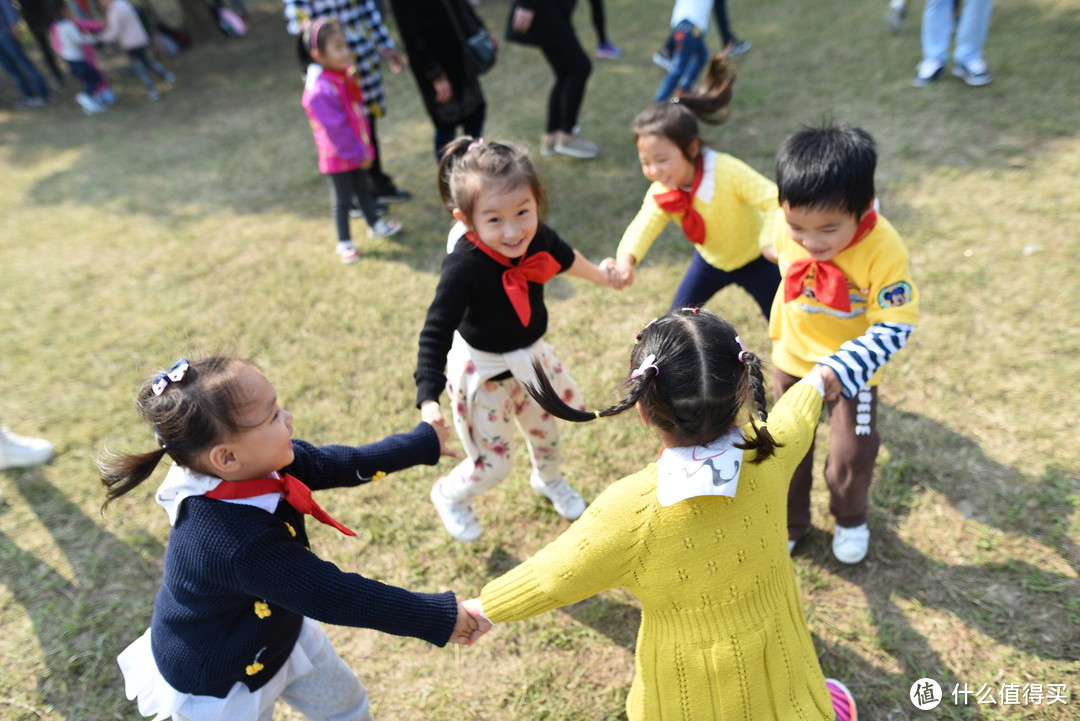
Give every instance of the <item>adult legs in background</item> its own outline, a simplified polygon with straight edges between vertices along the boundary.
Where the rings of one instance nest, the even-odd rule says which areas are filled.
[[[479,109],[459,123],[463,129],[463,134],[477,138],[481,137],[486,114],[486,106],[482,105]],[[458,124],[442,123],[435,123],[435,151],[436,161],[440,160],[442,148],[455,138]]]
[[[965,67],[984,62],[983,53],[983,48],[988,35],[992,6],[992,0],[964,0],[962,7],[956,32],[955,45],[953,60]]]
[[[404,201],[411,198],[411,194],[395,185],[391,177],[384,171],[381,160],[382,154],[379,145],[377,129],[377,118],[369,113],[367,117],[369,122],[371,143],[375,153],[373,162],[369,170],[377,199],[382,202],[387,203]]]
[[[731,28],[727,10],[727,0],[714,0],[714,13],[717,23],[717,27],[722,41],[721,52],[731,56],[740,54],[750,49],[751,45],[749,41],[741,40],[736,36]]]
[[[56,54],[53,49],[48,37],[48,29],[41,27],[31,27],[31,32],[53,76],[59,85],[65,84],[65,79],[58,62]]]
[[[51,100],[52,96],[43,78],[36,68],[26,55],[19,41],[11,32],[9,28],[0,28],[0,65],[20,88],[24,102],[38,98],[43,101]]]
[[[595,56],[602,59],[609,58],[616,58],[621,57],[622,51],[619,47],[609,41],[606,30],[606,23],[604,7],[604,0],[590,0],[591,16],[593,25],[597,38],[597,47],[595,52]]]
[[[569,32],[560,42],[540,46],[542,53],[555,74],[555,82],[549,96],[546,132],[556,132],[571,133],[578,121],[578,117],[583,100],[587,81],[592,69],[591,62],[573,33]]]

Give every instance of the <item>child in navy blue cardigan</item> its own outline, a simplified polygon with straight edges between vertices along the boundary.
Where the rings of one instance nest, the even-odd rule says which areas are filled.
[[[448,642],[468,644],[480,634],[481,624],[462,608],[452,592],[433,594],[411,592],[344,571],[310,552],[304,517],[308,514],[348,535],[355,535],[312,500],[311,490],[357,486],[414,464],[436,464],[449,432],[421,422],[414,430],[365,446],[315,446],[292,438],[292,415],[280,407],[273,386],[257,368],[238,359],[215,357],[191,363],[185,360],[145,382],[136,399],[141,415],[153,428],[159,448],[147,454],[104,457],[100,465],[109,503],[142,483],[166,454],[174,461],[155,498],[168,512],[172,528],[166,552],[163,582],[156,598],[150,628],[119,656],[129,698],[138,700],[140,713],[162,719],[210,721],[260,721],[271,718],[275,700],[280,697],[309,718],[370,719],[367,694],[359,679],[336,653],[318,622],[360,627],[421,639],[441,647]]]

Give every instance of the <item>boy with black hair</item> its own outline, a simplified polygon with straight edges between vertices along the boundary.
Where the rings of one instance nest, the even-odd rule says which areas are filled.
[[[918,320],[919,297],[909,269],[908,250],[892,225],[875,211],[876,152],[873,138],[862,128],[845,124],[801,128],[787,138],[779,152],[776,172],[783,222],[777,222],[775,254],[783,279],[774,300],[770,323],[775,371],[774,387],[779,396],[818,364],[825,383],[831,438],[824,473],[830,496],[830,510],[837,523],[832,548],[834,556],[843,563],[857,563],[865,557],[869,540],[867,521],[868,494],[880,441],[877,428],[877,387],[881,367],[904,345]],[[813,445],[791,479],[788,506],[789,549],[810,530]]]

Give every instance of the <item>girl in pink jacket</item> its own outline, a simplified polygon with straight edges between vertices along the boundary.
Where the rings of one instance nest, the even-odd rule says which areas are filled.
[[[302,103],[311,125],[319,160],[319,170],[329,178],[331,190],[331,208],[338,235],[336,250],[342,262],[352,263],[359,259],[358,251],[352,241],[349,223],[350,210],[355,196],[368,225],[368,235],[372,238],[388,238],[402,229],[399,223],[379,217],[371,179],[367,169],[371,166],[375,152],[363,106],[363,94],[357,81],[353,58],[340,25],[335,20],[319,19],[305,27],[298,38],[298,56],[306,77]]]

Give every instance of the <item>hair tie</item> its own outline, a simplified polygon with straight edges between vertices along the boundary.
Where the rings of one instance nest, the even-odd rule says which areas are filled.
[[[744,364],[746,363],[745,356],[747,355],[747,351],[743,350],[742,350],[738,353],[737,358],[739,362]]]
[[[155,396],[160,396],[166,389],[170,382],[178,382],[182,380],[190,366],[188,360],[184,359],[180,359],[167,371],[159,376],[152,384],[152,391]]]
[[[697,315],[700,311],[700,307],[684,307],[680,310],[687,312]]]
[[[659,367],[655,364],[656,358],[656,354],[649,354],[642,362],[637,369],[631,372],[630,377],[631,379],[635,379],[644,375],[645,371],[649,368],[653,368],[659,375]]]
[[[651,326],[659,321],[659,317],[654,317],[649,323],[636,334],[635,338],[635,342],[639,342],[647,329]]]
[[[601,411],[599,410],[595,410],[594,412],[596,420],[597,418],[598,420],[601,416]]]
[[[468,152],[482,145],[483,145],[484,141],[482,137],[480,137],[470,143],[467,147],[467,152]]]

